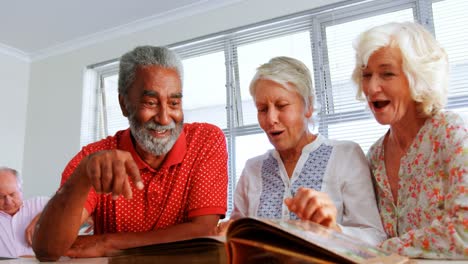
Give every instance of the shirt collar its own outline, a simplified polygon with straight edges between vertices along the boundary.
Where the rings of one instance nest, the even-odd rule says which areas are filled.
[[[185,130],[182,130],[178,138],[171,149],[166,155],[165,159],[160,167],[169,167],[181,163],[187,151]],[[136,164],[140,170],[146,168],[152,171],[156,171],[144,161],[143,161],[139,155],[136,151],[135,147],[132,141],[130,128],[124,131],[118,144],[118,148],[126,151],[130,152]]]
[[[325,141],[325,137],[323,136],[319,133],[317,133],[316,136],[317,136],[314,140],[303,147],[301,154],[301,156],[305,154],[309,155],[310,152],[314,151],[320,147]],[[281,157],[279,153],[276,149],[272,149],[271,152],[274,158],[281,160]]]

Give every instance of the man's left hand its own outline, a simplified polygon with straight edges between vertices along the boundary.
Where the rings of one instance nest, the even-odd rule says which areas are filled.
[[[70,257],[77,258],[83,258],[102,257],[107,256],[107,257],[116,255],[121,251],[115,248],[109,243],[110,239],[106,239],[106,235],[86,235],[84,236],[78,236],[72,246],[68,251],[66,255]]]

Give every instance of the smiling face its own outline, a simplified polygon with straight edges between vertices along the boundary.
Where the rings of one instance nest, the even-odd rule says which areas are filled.
[[[416,116],[416,102],[412,99],[408,82],[402,68],[402,57],[399,49],[395,48],[385,47],[374,52],[370,57],[366,68],[362,70],[362,88],[369,106],[374,115],[376,120],[381,124],[397,125],[401,122],[406,123],[410,117]]]
[[[255,84],[255,90],[254,98],[257,110],[257,115],[260,126],[266,133],[270,142],[272,143],[277,151],[281,153],[286,153],[289,151],[301,152],[303,147],[308,143],[307,138],[308,132],[308,120],[312,115],[312,110],[310,107],[306,108],[304,101],[301,95],[293,89],[288,89],[273,81],[264,79],[259,79]]]
[[[123,97],[119,97],[122,110],[125,116],[129,117],[130,126],[132,133],[137,143],[137,151],[142,151],[157,156],[165,155],[172,147],[181,133],[183,126],[182,95],[182,90],[181,81],[175,69],[170,69],[153,65],[138,67],[135,74],[135,80],[129,90],[126,101]]]
[[[12,215],[16,214],[22,205],[22,195],[18,185],[17,180],[15,175],[8,171],[0,171],[0,210],[8,214]]]

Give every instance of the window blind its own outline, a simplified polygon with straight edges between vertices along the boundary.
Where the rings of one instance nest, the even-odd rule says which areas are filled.
[[[467,114],[468,112],[468,35],[468,16],[465,14],[468,9],[468,2],[461,0],[447,0],[433,3],[432,7],[434,20],[435,34],[437,39],[449,55],[450,71],[448,102],[447,108]]]
[[[169,46],[181,56],[185,68],[183,102],[185,122],[211,122],[223,129],[228,143],[229,163],[228,216],[232,209],[232,198],[237,180],[247,159],[263,153],[272,147],[257,122],[255,107],[248,90],[249,84],[258,66],[276,56],[290,56],[302,61],[311,69],[316,95],[316,107],[312,129],[332,139],[351,140],[359,143],[364,152],[389,128],[376,123],[365,103],[355,100],[355,88],[350,77],[354,66],[354,51],[351,45],[359,33],[372,26],[392,21],[419,21],[436,35],[439,42],[446,48],[451,64],[451,73],[448,108],[463,113],[468,113],[468,28],[468,17],[463,12],[468,9],[468,2],[461,0],[432,1],[428,0],[367,0],[363,1],[346,1],[299,13],[174,44]],[[86,88],[83,94],[82,145],[113,134],[120,129],[128,128],[128,120],[121,115],[117,97],[117,59],[109,62],[88,67],[85,82]]]

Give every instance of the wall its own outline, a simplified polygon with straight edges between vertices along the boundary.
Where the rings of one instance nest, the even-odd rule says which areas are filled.
[[[1,130],[0,135],[0,166],[7,166],[21,171],[23,162],[24,139],[26,128],[26,115],[29,81],[29,62],[0,52],[0,92],[1,96],[0,103],[0,126]]]
[[[42,195],[50,195],[54,193],[59,185],[62,170],[67,163],[80,149],[80,130],[83,81],[83,72],[86,66],[118,57],[123,53],[140,44],[165,45],[182,41],[233,28],[238,27],[305,10],[311,9],[324,4],[330,4],[339,0],[329,1],[295,0],[291,1],[245,0],[219,9],[188,17],[114,39],[106,41],[65,54],[33,62],[31,66],[31,83],[29,93],[29,102],[27,110],[27,125],[25,138],[24,159],[23,170],[25,174],[25,196]]]

